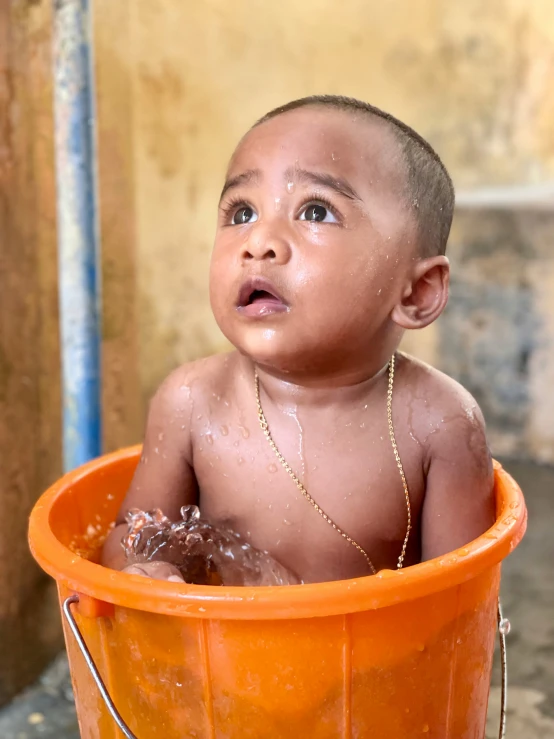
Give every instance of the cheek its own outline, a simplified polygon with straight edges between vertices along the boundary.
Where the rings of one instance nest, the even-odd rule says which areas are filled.
[[[373,326],[380,324],[390,312],[394,286],[397,282],[389,280],[393,272],[385,255],[376,253],[370,254],[366,248],[357,253],[346,249],[340,257],[324,260],[315,260],[310,269],[302,270],[299,277],[305,284],[298,289],[307,323],[312,331],[318,326],[325,325],[329,338],[331,334],[354,334],[361,330],[368,331]]]
[[[210,264],[209,277],[209,292],[212,311],[219,324],[225,306],[228,301],[232,276],[228,261],[224,253],[214,250]]]
[[[358,300],[372,290],[375,285],[379,280],[378,260],[374,257],[368,256],[367,251],[363,250],[361,254],[347,249],[325,253],[321,252],[305,263],[300,265],[297,275],[297,283],[300,289],[318,293],[320,297],[319,303],[323,300],[328,301],[327,308],[332,309],[336,308],[344,301],[350,302]]]
[[[210,283],[210,288],[220,286],[224,286],[231,281],[236,261],[234,251],[230,249],[223,243],[216,243],[213,249],[210,264],[210,271],[209,275]]]

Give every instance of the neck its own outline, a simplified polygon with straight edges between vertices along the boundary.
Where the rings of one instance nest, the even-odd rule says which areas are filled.
[[[252,376],[257,372],[260,386],[273,403],[284,405],[327,406],[336,402],[347,403],[351,402],[355,403],[372,395],[376,388],[380,391],[388,377],[389,360],[372,365],[368,363],[366,367],[324,375],[283,373],[272,367],[255,363],[247,357],[243,357],[245,373]]]

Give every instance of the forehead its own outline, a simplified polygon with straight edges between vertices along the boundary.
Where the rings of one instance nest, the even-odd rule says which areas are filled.
[[[326,172],[346,177],[354,184],[385,188],[397,195],[405,189],[406,181],[405,167],[400,145],[389,124],[375,116],[359,113],[313,106],[286,112],[259,125],[248,132],[239,144],[232,157],[228,170],[230,176],[251,169],[259,169],[269,175],[282,173],[292,166],[316,170],[324,168]]]

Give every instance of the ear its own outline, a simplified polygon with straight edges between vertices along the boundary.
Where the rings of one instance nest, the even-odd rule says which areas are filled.
[[[429,325],[437,319],[445,308],[448,300],[450,269],[449,260],[444,256],[436,256],[416,262],[410,281],[404,290],[401,300],[394,308],[391,315],[392,319],[396,324],[405,329],[420,329]]]

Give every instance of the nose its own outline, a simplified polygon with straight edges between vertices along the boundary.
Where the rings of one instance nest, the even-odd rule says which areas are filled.
[[[248,237],[241,247],[241,257],[242,261],[248,261],[252,260],[263,261],[269,261],[276,264],[285,264],[289,261],[291,254],[291,247],[289,242],[284,233],[278,233],[274,227],[270,228],[262,224],[256,224],[250,229]]]

